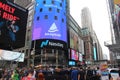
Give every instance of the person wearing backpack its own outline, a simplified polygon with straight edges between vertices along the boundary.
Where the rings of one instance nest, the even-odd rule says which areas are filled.
[[[86,80],[92,80],[93,75],[93,71],[89,66],[86,72]]]

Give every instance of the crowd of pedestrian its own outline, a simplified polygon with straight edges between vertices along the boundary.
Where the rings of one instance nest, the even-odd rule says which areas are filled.
[[[40,66],[36,68],[35,67],[29,68],[24,67],[24,68],[7,69],[1,69],[0,72],[0,79],[3,80],[101,80],[101,76],[100,72],[101,73],[98,67],[96,68],[87,67],[87,69],[83,67],[74,67],[64,68],[60,68],[44,67]]]

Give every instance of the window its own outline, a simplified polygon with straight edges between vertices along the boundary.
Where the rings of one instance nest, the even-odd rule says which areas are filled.
[[[59,18],[56,16],[54,16],[54,19],[57,20]]]
[[[58,14],[60,11],[60,9],[57,9]]]
[[[37,19],[37,21],[41,18],[38,16]]]
[[[62,22],[64,22],[64,19],[62,17]]]
[[[62,3],[60,3],[60,7],[62,7]]]
[[[46,1],[43,1],[43,4],[46,4]]]
[[[49,11],[52,11],[52,8],[49,8]]]
[[[44,9],[40,8],[40,12],[42,12],[42,10]]]
[[[52,4],[54,4],[54,1],[52,0]]]
[[[47,19],[48,19],[48,15],[45,15],[44,18]]]

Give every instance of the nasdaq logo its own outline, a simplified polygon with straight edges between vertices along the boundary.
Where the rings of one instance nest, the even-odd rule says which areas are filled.
[[[65,46],[61,43],[52,41],[46,40],[44,41],[42,41],[40,46],[41,48],[46,46],[57,47],[63,48]]]
[[[40,46],[42,49],[43,46],[47,46],[49,41],[50,40],[45,40],[47,41],[43,41]]]

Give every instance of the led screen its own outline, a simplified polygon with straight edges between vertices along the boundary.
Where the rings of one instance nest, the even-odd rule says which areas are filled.
[[[70,48],[74,49],[79,52],[82,52],[82,45],[83,47],[82,43],[82,39],[80,39],[80,38],[76,32],[71,28],[70,31]]]
[[[79,61],[83,62],[81,61],[83,61],[82,55],[83,54],[79,53]]]
[[[66,34],[67,36],[66,32],[67,34],[66,27],[66,0],[36,0],[36,4],[34,18],[33,27],[32,40],[45,39],[52,39],[61,40],[67,42],[67,38]]]
[[[94,60],[97,60],[97,54],[96,47],[93,48],[94,54]]]
[[[69,61],[69,65],[75,65],[75,62],[73,61]]]
[[[71,49],[71,59],[74,60],[78,60],[78,52],[74,51],[76,50]]]
[[[0,0],[0,48],[5,49],[13,49],[23,47],[25,44],[26,26],[27,22],[27,15],[28,11],[25,9],[24,9],[17,5],[9,2],[7,2],[4,0]]]

